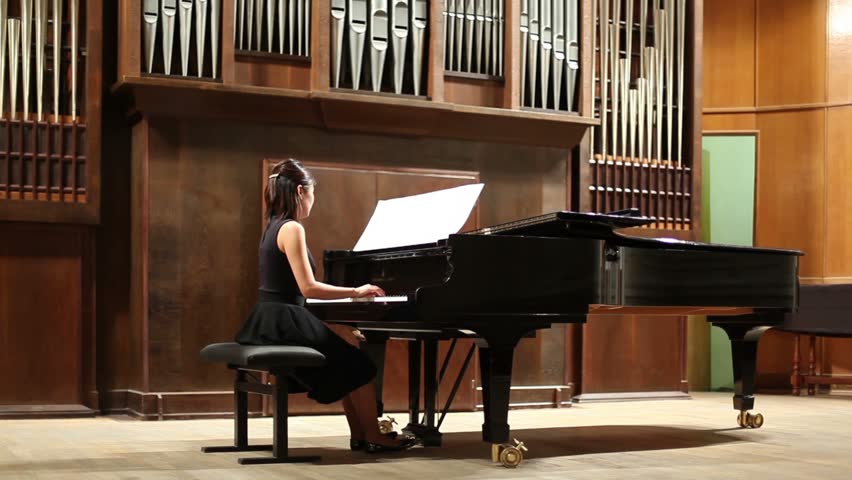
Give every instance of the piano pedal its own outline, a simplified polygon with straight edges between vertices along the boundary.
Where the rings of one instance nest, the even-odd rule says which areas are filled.
[[[737,421],[738,425],[742,428],[760,428],[764,423],[764,418],[762,414],[758,413],[754,415],[745,411],[741,411],[737,417]]]
[[[492,444],[492,462],[500,462],[505,468],[515,468],[522,463],[524,457],[523,453],[528,451],[523,442],[519,442],[517,439],[513,439],[516,445],[506,443],[504,444]]]
[[[383,419],[378,422],[379,431],[383,434],[387,434],[394,431],[395,429],[393,425],[397,424],[396,420],[392,417],[388,416],[388,419]]]

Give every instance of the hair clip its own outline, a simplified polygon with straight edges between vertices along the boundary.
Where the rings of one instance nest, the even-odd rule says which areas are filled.
[[[277,177],[280,175],[277,173],[273,174],[272,174],[267,178],[272,179]]]

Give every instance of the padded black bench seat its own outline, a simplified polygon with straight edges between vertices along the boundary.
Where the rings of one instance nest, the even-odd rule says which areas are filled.
[[[215,343],[207,346],[201,350],[201,357],[207,361],[224,363],[236,372],[234,387],[234,446],[224,446],[203,447],[202,451],[206,453],[272,450],[273,457],[251,457],[238,459],[239,464],[257,464],[306,462],[319,460],[319,456],[288,456],[287,426],[289,385],[287,375],[290,370],[297,367],[318,367],[325,363],[325,356],[318,351],[307,347],[291,346],[262,346],[242,345],[235,343]],[[253,393],[272,396],[274,405],[273,424],[273,445],[248,445],[248,393]],[[269,385],[250,380],[249,371],[268,372],[275,376],[275,385]]]

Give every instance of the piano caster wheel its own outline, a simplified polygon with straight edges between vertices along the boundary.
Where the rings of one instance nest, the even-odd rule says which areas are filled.
[[[496,462],[499,461],[505,468],[516,468],[523,460],[523,452],[528,451],[523,442],[519,442],[517,439],[513,439],[516,445],[506,444],[492,444],[492,460]]]
[[[753,415],[745,411],[741,411],[737,418],[737,422],[741,428],[760,428],[764,423],[764,419],[763,415],[759,413]]]
[[[380,420],[378,424],[380,433],[387,434],[394,431],[393,425],[397,423],[393,417],[388,417],[388,420]]]

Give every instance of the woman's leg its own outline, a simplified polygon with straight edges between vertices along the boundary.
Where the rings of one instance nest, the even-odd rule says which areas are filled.
[[[356,440],[365,440],[365,433],[360,421],[355,405],[350,395],[346,395],[342,400],[344,410],[351,434],[350,437]]]
[[[382,434],[379,429],[378,424],[377,400],[375,387],[372,383],[368,383],[351,392],[347,397],[352,403],[355,413],[354,417],[356,418],[364,434],[364,439],[372,443],[388,446],[393,446],[400,445],[402,442]]]

